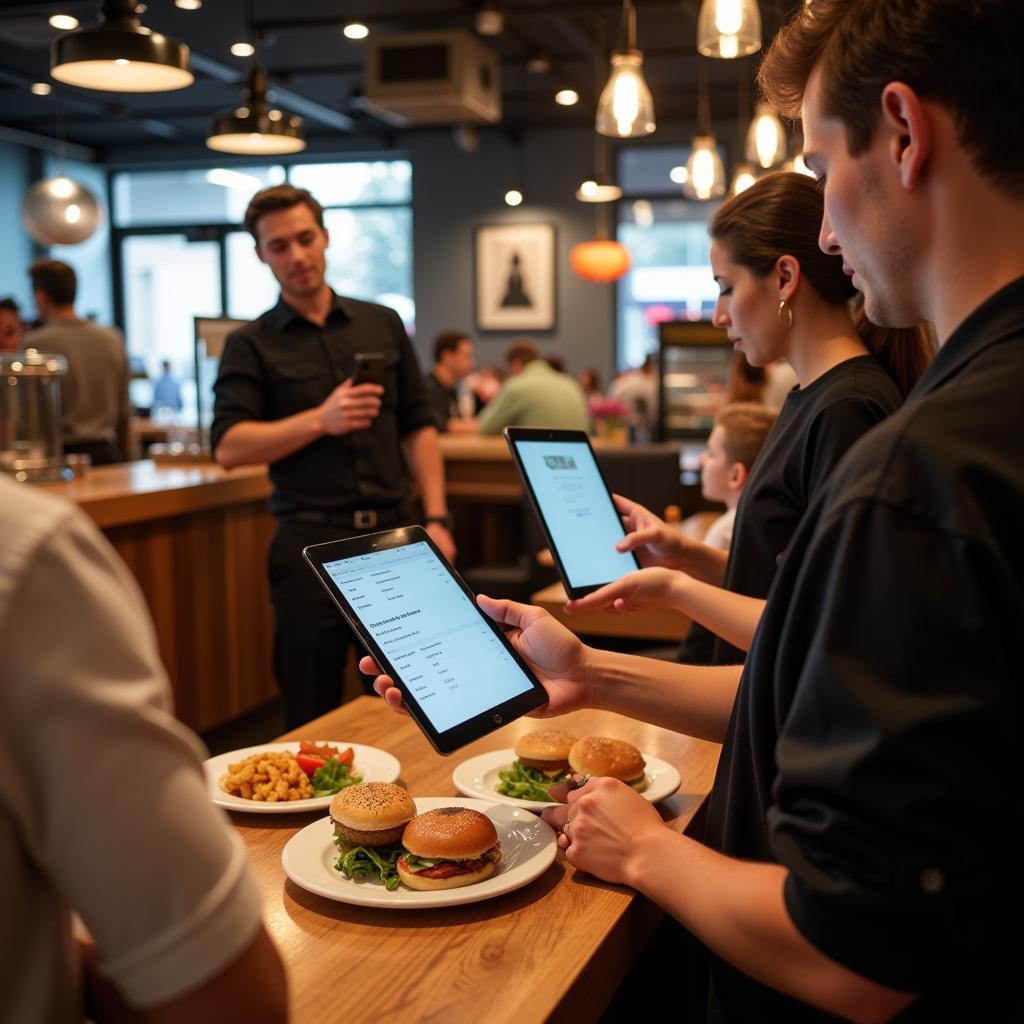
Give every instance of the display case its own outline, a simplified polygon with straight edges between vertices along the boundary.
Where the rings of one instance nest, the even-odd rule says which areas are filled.
[[[705,321],[668,321],[659,325],[659,399],[658,436],[660,440],[675,440],[703,442],[711,431],[713,418],[725,397],[732,354],[726,331]]]

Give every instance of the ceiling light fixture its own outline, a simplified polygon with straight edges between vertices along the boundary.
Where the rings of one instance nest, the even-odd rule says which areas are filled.
[[[30,90],[34,95],[41,96],[46,96],[50,95],[52,91],[52,87],[49,83],[41,82],[36,82],[31,85]]]
[[[345,37],[351,40],[361,40],[367,38],[369,34],[369,29],[367,25],[359,22],[351,22],[343,26],[342,32]]]
[[[723,59],[732,59],[749,55],[761,48],[761,18],[757,0],[703,0],[698,16],[697,29],[697,49],[702,55]]]
[[[756,172],[753,166],[748,163],[741,163],[735,168],[729,189],[730,194],[737,195],[744,191],[756,182],[757,178]]]
[[[255,47],[250,42],[236,42],[230,46],[230,53],[234,56],[241,58],[247,58],[252,56],[255,52]]]
[[[699,72],[698,135],[693,138],[691,153],[686,165],[687,179],[683,186],[683,192],[688,198],[704,201],[721,197],[726,191],[725,169],[717,149],[717,141],[711,131],[706,69],[702,61]]]
[[[98,25],[59,36],[53,42],[51,52],[51,75],[58,81],[73,86],[110,92],[133,93],[172,91],[190,86],[195,79],[189,67],[189,48],[184,44],[142,26],[136,16],[136,0],[102,0],[101,19]]]
[[[610,59],[612,72],[599,98],[595,126],[598,133],[612,137],[628,138],[639,137],[652,133],[656,128],[653,100],[643,75],[643,53],[636,48],[636,15],[632,0],[623,0],[623,15],[626,45],[625,49],[613,52]]]
[[[307,146],[301,130],[301,119],[269,107],[266,99],[267,81],[265,72],[257,65],[253,65],[243,95],[243,106],[222,112],[215,117],[206,145],[215,151],[248,155],[275,155],[290,154],[302,151]]]
[[[484,36],[498,36],[504,31],[504,15],[493,3],[485,3],[483,7],[477,11],[475,18],[475,27],[478,34]]]
[[[745,149],[747,160],[766,170],[784,161],[786,156],[786,136],[784,127],[779,119],[767,105],[759,105],[747,133]]]
[[[588,179],[581,183],[575,194],[578,200],[591,203],[606,203],[615,201],[621,198],[622,190],[619,186],[603,181]]]
[[[49,16],[48,22],[51,27],[61,31],[71,31],[79,27],[80,22],[77,18],[71,15],[60,13]]]
[[[689,173],[686,166],[681,165],[671,168],[669,174],[669,178],[673,183],[681,185],[685,184],[689,179]]]
[[[36,182],[27,192],[22,203],[23,221],[30,235],[41,245],[72,245],[84,241],[93,234],[103,219],[102,210],[93,195],[78,183],[62,174],[55,178]]]
[[[522,192],[516,189],[510,189],[505,193],[504,200],[509,207],[516,207],[522,204],[524,198]]]
[[[579,95],[577,91],[572,89],[561,89],[555,95],[555,102],[560,105],[565,106],[571,106],[579,103]]]
[[[193,11],[201,9],[203,5],[203,0],[174,0],[175,6],[180,9],[188,11]]]

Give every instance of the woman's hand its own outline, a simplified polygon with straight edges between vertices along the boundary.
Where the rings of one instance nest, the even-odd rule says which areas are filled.
[[[616,493],[613,497],[614,504],[622,519],[627,535],[615,547],[621,552],[634,552],[642,567],[658,566],[670,569],[686,569],[688,549],[693,543],[643,506]]]
[[[551,717],[565,714],[585,706],[586,695],[587,647],[572,633],[542,609],[505,600],[495,600],[480,594],[477,599],[480,608],[495,621],[509,627],[506,635],[513,647],[535,672],[548,695],[548,704],[532,713],[532,717]],[[404,712],[400,693],[389,676],[378,674],[373,687],[395,711]],[[367,674],[380,673],[379,667],[371,657],[363,657],[359,663],[360,670]]]
[[[558,842],[572,865],[609,882],[636,886],[638,854],[646,844],[658,842],[668,831],[652,804],[630,786],[612,778],[593,778],[581,789],[569,791],[567,804],[545,809],[542,814],[545,821],[560,832]]]
[[[659,567],[650,567],[631,572],[581,598],[567,602],[565,608],[569,613],[609,608],[617,612],[628,613],[650,608],[671,606],[674,589],[681,585],[685,577],[677,571]]]

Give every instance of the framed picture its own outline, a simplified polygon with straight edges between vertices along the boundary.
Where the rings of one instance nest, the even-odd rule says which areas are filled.
[[[477,226],[475,237],[475,293],[476,327],[482,331],[545,331],[554,329],[556,322],[556,227],[549,223],[513,223]]]

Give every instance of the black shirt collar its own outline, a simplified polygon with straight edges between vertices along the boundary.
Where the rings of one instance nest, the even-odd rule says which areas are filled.
[[[956,373],[975,356],[990,346],[1020,333],[1022,312],[1024,308],[1024,277],[1020,277],[999,290],[977,308],[958,326],[921,377],[908,398],[919,398],[933,390]]]
[[[282,295],[270,314],[273,326],[280,331],[294,321],[299,321],[307,324],[311,322],[288,305]],[[328,315],[328,321],[338,314],[346,320],[352,320],[351,311],[345,299],[332,292],[332,305]]]

